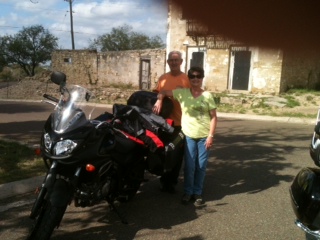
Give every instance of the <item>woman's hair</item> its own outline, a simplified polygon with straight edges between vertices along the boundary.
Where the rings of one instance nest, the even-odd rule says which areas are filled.
[[[202,67],[194,66],[195,67],[191,67],[188,71],[188,77],[194,73],[192,72],[198,72],[202,77],[202,79],[205,75],[204,74],[204,69]]]

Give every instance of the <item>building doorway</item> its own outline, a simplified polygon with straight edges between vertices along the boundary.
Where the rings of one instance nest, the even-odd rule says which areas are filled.
[[[140,71],[139,82],[139,86],[140,90],[149,90],[151,86],[151,82],[150,71],[151,60],[148,58],[141,58],[140,61]]]
[[[204,68],[205,64],[205,57],[206,49],[205,47],[197,46],[188,46],[187,48],[187,52],[185,69],[185,73],[187,73],[187,72],[191,67],[196,66]]]
[[[231,47],[230,69],[230,88],[233,90],[243,90],[248,91],[249,89],[249,81],[251,62],[251,51],[248,50],[247,47]]]

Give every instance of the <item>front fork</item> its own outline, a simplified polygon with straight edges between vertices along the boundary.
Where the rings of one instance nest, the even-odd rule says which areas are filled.
[[[57,171],[58,163],[57,161],[53,161],[41,186],[41,188],[33,206],[29,217],[34,220],[38,215],[45,199],[51,198],[49,199],[55,203],[63,202],[58,198],[65,197],[69,198],[72,196],[68,194],[74,191],[70,191],[70,187],[67,188],[67,186],[63,187],[57,186],[55,189],[55,191],[58,190],[59,194],[53,194],[53,196],[51,196],[54,191],[53,191],[52,191],[56,182],[57,176]],[[74,190],[74,186],[77,186],[81,170],[81,167],[77,167],[74,177],[72,180],[71,185],[72,186]],[[49,193],[49,197],[46,197],[47,193]]]
[[[40,192],[39,193],[32,208],[29,218],[34,219],[38,216],[39,213],[44,200],[44,198],[49,188],[53,188],[52,187],[54,183],[54,179],[56,178],[56,169],[58,164],[55,160],[51,165],[47,173],[41,186]]]

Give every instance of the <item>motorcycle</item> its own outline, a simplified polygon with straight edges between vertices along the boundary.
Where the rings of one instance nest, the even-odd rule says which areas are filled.
[[[173,128],[163,117],[153,114],[150,110],[131,105],[125,105],[115,104],[113,108],[113,114],[106,112],[94,118],[95,105],[90,103],[94,98],[94,94],[85,88],[77,85],[67,85],[66,80],[66,75],[60,72],[52,72],[51,81],[60,86],[60,99],[44,94],[45,102],[55,105],[54,110],[45,123],[40,143],[41,155],[48,170],[42,184],[29,216],[34,222],[28,237],[29,240],[44,240],[50,238],[55,228],[58,228],[68,206],[73,200],[75,207],[89,207],[102,202],[107,202],[109,207],[117,213],[123,223],[128,223],[118,210],[118,203],[125,202],[133,198],[137,192],[144,178],[145,171],[158,175],[170,170],[174,161],[170,164],[166,163],[165,156],[182,142],[184,136],[181,132],[172,142],[165,144],[159,137],[173,134]],[[157,98],[152,94],[153,102]]]
[[[297,218],[294,223],[306,233],[307,239],[320,239],[320,169],[311,167],[307,167],[302,169],[301,169],[294,179],[289,189],[290,193],[292,207]],[[314,130],[309,149],[311,158],[316,166],[320,167],[320,108],[319,108],[314,129]]]

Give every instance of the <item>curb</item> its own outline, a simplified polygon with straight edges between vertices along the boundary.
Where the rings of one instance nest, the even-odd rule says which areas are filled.
[[[278,122],[297,123],[311,125],[315,125],[315,119],[306,118],[302,118],[284,117],[277,117],[262,115],[251,115],[243,114],[229,113],[225,113],[219,112],[217,113],[218,117],[227,118],[243,119],[250,120],[269,121]]]
[[[37,187],[40,187],[44,178],[44,176],[36,176],[38,177],[34,177],[27,179],[24,180],[11,182],[3,184],[0,185],[0,200],[3,199],[15,196],[20,194],[24,194],[30,192],[35,191]]]

